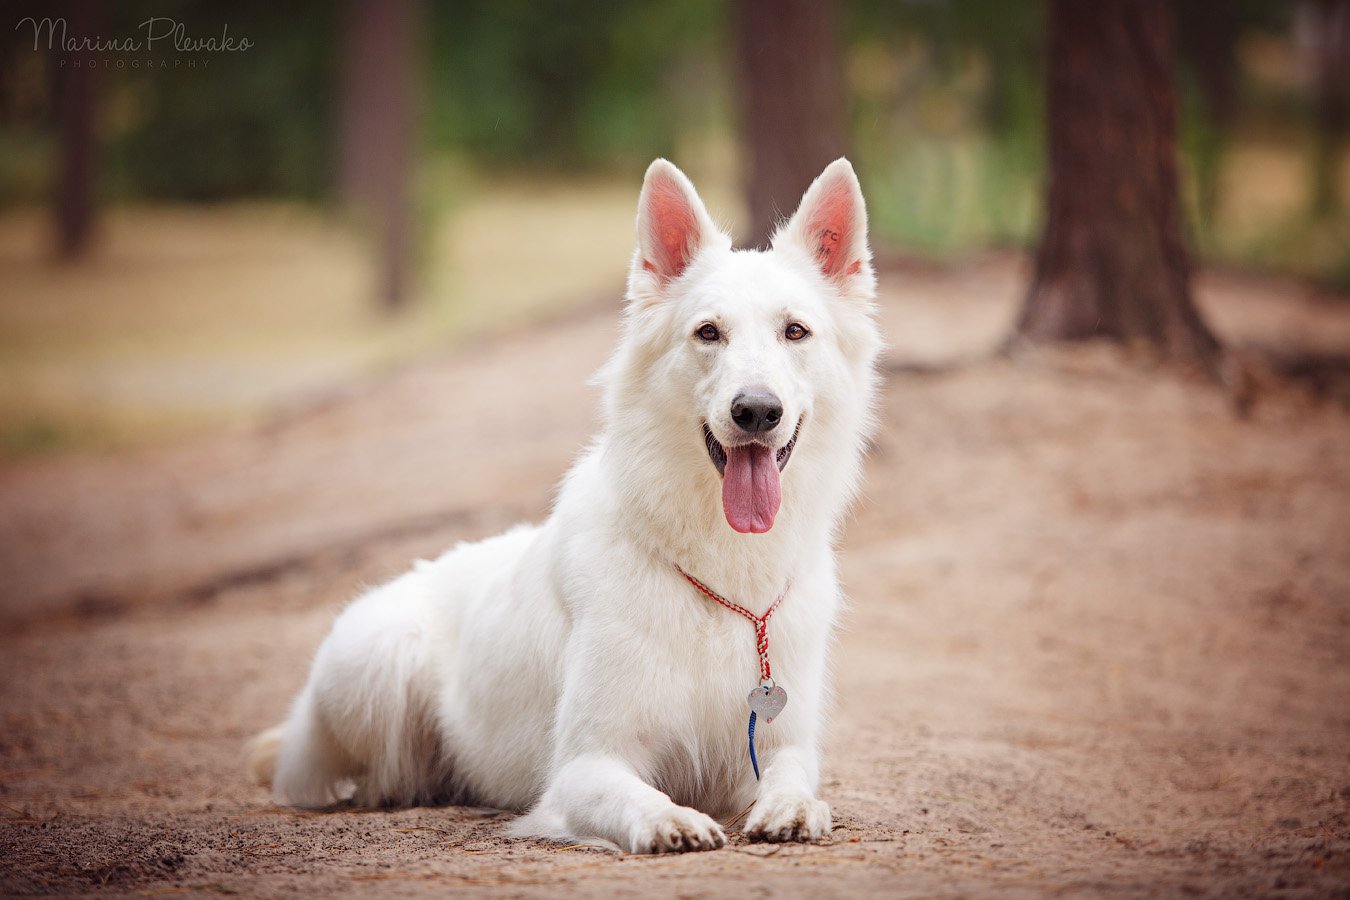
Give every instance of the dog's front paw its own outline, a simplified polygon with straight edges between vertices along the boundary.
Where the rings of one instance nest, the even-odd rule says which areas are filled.
[[[671,805],[671,807],[652,816],[634,829],[630,839],[630,851],[637,853],[652,853],[714,850],[724,846],[726,839],[721,827],[708,816],[691,808]]]
[[[792,841],[805,842],[817,840],[830,834],[832,827],[830,811],[827,803],[807,795],[762,797],[755,805],[747,821],[744,834],[753,841],[787,842]]]

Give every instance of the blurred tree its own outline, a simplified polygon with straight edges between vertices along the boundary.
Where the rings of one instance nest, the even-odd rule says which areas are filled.
[[[735,49],[739,64],[743,129],[748,159],[748,195],[751,223],[748,239],[753,246],[766,244],[779,218],[791,213],[810,182],[827,164],[845,153],[845,96],[835,30],[835,9],[832,0],[736,0],[733,25]]]
[[[1315,44],[1317,107],[1317,132],[1314,162],[1312,212],[1315,217],[1327,217],[1338,211],[1340,203],[1337,184],[1339,164],[1350,130],[1350,0],[1320,0],[1313,9],[1313,37]]]
[[[409,177],[412,160],[413,128],[413,94],[416,77],[416,0],[348,0],[343,77],[343,114],[341,144],[340,186],[345,200],[372,221],[380,248],[379,302],[393,310],[404,303],[408,288],[412,223]]]
[[[1033,281],[1016,327],[1017,336],[1032,341],[1077,340],[1100,337],[1149,346],[1170,360],[1213,368],[1219,347],[1192,302],[1178,191],[1175,89],[1173,79],[1174,18],[1168,0],[1106,0],[1091,4],[1073,0],[1052,0],[1049,7],[1048,110],[1049,163],[1046,225],[1036,257]]]
[[[56,213],[57,251],[61,257],[69,259],[85,255],[91,243],[95,213],[95,186],[97,165],[96,96],[98,72],[90,63],[96,61],[89,55],[72,55],[72,65],[63,69],[57,85],[60,126],[60,170],[56,182]],[[68,0],[60,11],[66,17],[68,33],[79,36],[99,34],[99,5],[96,0]]]

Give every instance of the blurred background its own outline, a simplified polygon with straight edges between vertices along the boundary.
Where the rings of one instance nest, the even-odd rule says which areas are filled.
[[[856,163],[868,197],[874,242],[883,263],[957,265],[986,253],[1031,251],[1042,229],[1046,175],[1046,8],[1042,3],[965,0],[807,4],[606,1],[293,3],[282,14],[274,3],[38,2],[7,3],[0,43],[0,455],[10,458],[122,448],[265,415],[402,363],[588,304],[613,302],[621,290],[640,175],[653,156],[667,156],[689,172],[712,209],[745,243],[761,242],[773,214],[791,212],[806,172],[844,152]],[[1348,158],[1345,0],[1185,0],[1174,5],[1181,189],[1187,244],[1204,266],[1293,275],[1335,292],[1350,289],[1350,162]],[[765,45],[798,64],[786,70]]]

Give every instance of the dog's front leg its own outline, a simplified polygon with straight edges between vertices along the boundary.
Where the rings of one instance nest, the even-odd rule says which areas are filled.
[[[725,845],[725,836],[720,826],[707,815],[691,808],[677,805],[665,794],[643,781],[630,765],[618,757],[609,755],[588,755],[568,761],[556,773],[540,805],[541,809],[561,818],[567,831],[577,836],[594,836],[610,841],[633,853],[649,853],[712,850]]]
[[[777,842],[818,840],[830,834],[832,827],[829,805],[815,797],[815,786],[818,780],[818,760],[815,751],[800,746],[788,745],[778,749],[763,774],[756,801],[747,820],[744,834],[751,839]]]

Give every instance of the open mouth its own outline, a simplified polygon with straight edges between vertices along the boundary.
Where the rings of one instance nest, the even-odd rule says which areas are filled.
[[[781,503],[780,473],[789,461],[802,424],[800,418],[791,439],[782,447],[776,450],[757,441],[726,447],[717,441],[705,423],[703,430],[706,447],[710,458],[722,478],[722,500],[725,517],[732,529],[742,534],[761,534],[772,528]]]
[[[704,439],[709,457],[720,475],[724,477],[728,458],[726,449],[714,436],[705,422],[703,428]],[[775,454],[775,460],[779,473],[783,470],[792,454],[800,432],[802,420],[800,418],[791,439],[783,447],[778,449]]]

